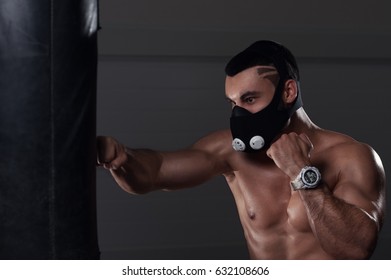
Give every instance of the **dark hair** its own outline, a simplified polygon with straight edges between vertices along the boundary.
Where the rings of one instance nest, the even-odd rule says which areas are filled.
[[[231,59],[226,65],[225,72],[228,76],[234,76],[240,72],[254,66],[275,66],[282,80],[293,79],[299,82],[299,71],[296,60],[292,53],[287,48],[276,42],[266,40],[262,40],[254,43]]]

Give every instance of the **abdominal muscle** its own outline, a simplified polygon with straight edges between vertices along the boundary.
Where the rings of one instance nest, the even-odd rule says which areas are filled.
[[[246,174],[235,172],[226,177],[235,199],[251,259],[329,259],[330,257],[324,252],[319,243],[310,226],[305,208],[297,192],[291,190],[289,183],[289,178],[275,170],[267,170],[263,171],[259,170],[256,172],[246,169]],[[249,174],[257,174],[258,176],[253,177]],[[259,178],[263,178],[261,182]]]
[[[290,232],[286,228],[286,224],[282,224],[278,227],[274,227],[264,230],[254,230],[254,228],[245,228],[245,232],[250,259],[265,259],[269,260],[278,259],[329,259],[330,257],[322,250],[314,237],[311,233]],[[252,238],[255,234],[259,237],[255,239]]]

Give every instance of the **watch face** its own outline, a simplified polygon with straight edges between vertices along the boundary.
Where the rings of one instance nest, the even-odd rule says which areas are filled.
[[[311,170],[307,170],[303,175],[303,179],[305,183],[305,184],[312,185],[316,183],[317,183],[318,179],[318,175],[315,171]]]

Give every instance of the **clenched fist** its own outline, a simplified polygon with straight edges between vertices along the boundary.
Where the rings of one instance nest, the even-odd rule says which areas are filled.
[[[283,172],[289,176],[292,180],[296,178],[302,168],[307,165],[310,165],[310,153],[314,147],[308,137],[304,134],[288,133],[290,134],[283,134],[279,139],[275,141],[267,151],[267,154]]]
[[[111,137],[103,136],[97,136],[97,165],[102,166],[106,169],[115,170],[119,169],[123,165],[124,165],[127,159],[126,147],[120,143],[115,139]]]

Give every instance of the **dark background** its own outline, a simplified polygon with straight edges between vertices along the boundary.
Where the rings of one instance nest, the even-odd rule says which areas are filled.
[[[188,146],[207,133],[228,127],[230,109],[224,98],[224,66],[229,58],[256,40],[269,39],[279,41],[290,49],[297,57],[301,70],[304,107],[312,120],[321,127],[348,134],[360,141],[369,143],[381,156],[388,178],[391,162],[388,102],[390,93],[391,63],[391,20],[388,14],[391,9],[389,1],[325,1],[273,1],[193,0],[189,1],[171,0],[162,1],[156,0],[131,1],[127,0],[100,0],[100,15],[98,91],[98,135],[111,135],[132,148],[151,148],[161,150],[174,150]],[[118,188],[107,172],[99,168],[97,176],[98,184],[98,230],[102,259],[247,259],[245,243],[233,198],[223,178],[219,177],[196,188],[167,193],[158,192],[140,196],[129,195]],[[391,221],[388,213],[373,259],[391,259]]]

